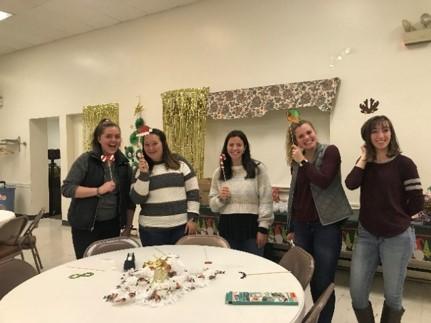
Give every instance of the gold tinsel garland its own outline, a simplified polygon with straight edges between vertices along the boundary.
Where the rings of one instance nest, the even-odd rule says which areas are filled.
[[[95,105],[91,106],[87,106],[83,108],[83,127],[84,135],[83,133],[84,143],[84,150],[88,151],[92,149],[92,138],[94,130],[102,118],[107,118],[116,123],[119,124],[119,103],[108,103],[110,104]]]
[[[198,178],[203,178],[205,136],[207,109],[207,105],[209,90],[208,86],[203,88],[195,88],[175,90],[162,93],[163,111],[163,124],[169,146],[172,151],[181,155],[192,164]]]

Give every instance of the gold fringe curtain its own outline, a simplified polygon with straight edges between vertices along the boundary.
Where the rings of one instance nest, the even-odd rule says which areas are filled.
[[[204,158],[205,132],[206,128],[207,105],[209,90],[208,86],[203,88],[195,88],[175,90],[162,93],[163,111],[163,125],[169,146],[172,151],[181,155],[192,164],[198,178],[203,178]]]
[[[107,118],[118,124],[119,124],[119,103],[108,103],[110,104],[95,105],[91,106],[87,106],[83,108],[83,127],[84,135],[83,133],[84,143],[84,150],[88,151],[92,149],[92,145],[91,143],[94,130],[96,126],[97,126],[101,119]]]

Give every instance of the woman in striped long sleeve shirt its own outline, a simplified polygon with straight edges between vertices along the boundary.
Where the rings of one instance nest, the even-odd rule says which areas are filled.
[[[402,293],[408,264],[414,248],[415,240],[414,229],[411,225],[411,217],[423,209],[423,194],[420,180],[416,166],[411,159],[401,154],[394,128],[390,120],[385,116],[376,116],[365,122],[361,129],[362,139],[366,142],[361,148],[361,155],[345,182],[347,187],[352,190],[360,187],[360,209],[358,231],[358,239],[353,254],[351,266],[350,287],[352,302],[358,322],[374,322],[374,317],[369,295],[374,274],[380,262],[383,270],[385,298],[381,319],[382,323],[399,323],[404,310],[402,306]]]
[[[175,244],[177,240],[186,234],[196,234],[196,220],[199,214],[199,191],[198,182],[194,171],[187,161],[182,158],[171,153],[167,143],[165,134],[161,130],[153,128],[143,136],[143,152],[144,158],[140,158],[139,165],[131,191],[131,198],[136,204],[140,204],[141,208],[139,219],[139,228],[140,238],[143,246],[169,244]]]

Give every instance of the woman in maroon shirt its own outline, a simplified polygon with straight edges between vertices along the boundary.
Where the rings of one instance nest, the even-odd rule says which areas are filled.
[[[341,161],[340,154],[336,146],[321,144],[318,140],[315,129],[309,121],[301,120],[300,122],[292,124],[288,130],[287,143],[287,157],[290,163],[292,176],[290,185],[287,218],[290,228],[294,233],[295,244],[313,255],[315,266],[314,274],[310,283],[312,297],[315,302],[334,279],[341,246],[341,235],[340,222],[352,215],[352,211],[342,186],[340,167]],[[318,323],[331,323],[335,305],[335,293],[333,293],[320,314]]]
[[[360,187],[360,209],[358,231],[358,239],[353,252],[350,279],[350,291],[352,299],[352,303],[358,322],[374,322],[374,317],[369,295],[374,274],[380,262],[383,270],[385,300],[381,318],[381,322],[396,323],[401,321],[401,317],[404,312],[402,305],[402,295],[408,262],[411,257],[415,242],[414,228],[410,225],[411,217],[423,209],[423,198],[422,189],[416,166],[410,158],[401,155],[394,128],[390,120],[385,116],[376,116],[365,122],[361,129],[361,135],[365,143],[361,148],[361,155],[345,182],[347,187],[352,190]]]

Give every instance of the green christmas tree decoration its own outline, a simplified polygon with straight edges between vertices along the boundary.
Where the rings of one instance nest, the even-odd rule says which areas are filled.
[[[125,154],[128,159],[133,162],[135,161],[134,154],[134,147],[132,146],[125,146]]]
[[[144,127],[145,122],[144,124],[144,119],[141,117],[140,117],[136,119],[135,124],[135,128],[138,129],[142,127],[143,125]]]
[[[139,97],[139,101],[137,105],[134,109],[134,114],[135,118],[134,125],[131,125],[130,128],[135,130],[129,135],[129,145],[124,147],[125,154],[128,159],[130,164],[134,169],[138,167],[139,156],[143,155],[140,143],[140,137],[136,136],[143,130],[145,126],[145,122],[142,116],[143,109],[143,105],[141,103]]]
[[[139,142],[139,138],[137,137],[137,133],[139,132],[135,131],[133,132],[132,133],[129,138],[130,143],[134,146],[137,146]]]

